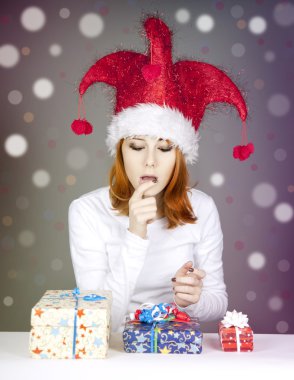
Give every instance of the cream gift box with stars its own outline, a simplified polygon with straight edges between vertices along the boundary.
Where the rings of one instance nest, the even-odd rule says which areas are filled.
[[[110,315],[111,311],[112,295],[111,291],[100,290],[92,291],[75,292],[64,290],[47,290],[38,303],[33,307],[31,315],[31,323],[32,327],[30,332],[29,349],[32,357],[40,359],[62,359],[105,358],[108,352],[111,323]]]

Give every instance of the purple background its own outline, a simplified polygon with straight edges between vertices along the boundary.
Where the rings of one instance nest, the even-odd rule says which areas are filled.
[[[108,174],[112,161],[105,149],[106,128],[112,114],[113,89],[101,84],[93,86],[85,97],[86,116],[94,126],[94,133],[87,137],[73,135],[69,126],[77,114],[77,86],[83,74],[95,60],[117,49],[145,52],[147,47],[140,33],[142,12],[159,12],[174,32],[173,42],[174,60],[186,58],[210,63],[226,71],[244,93],[250,111],[247,123],[249,140],[254,143],[256,151],[247,161],[241,162],[232,159],[232,147],[241,143],[241,122],[235,109],[219,104],[214,109],[206,112],[201,126],[200,159],[197,165],[189,167],[191,182],[199,181],[198,188],[214,198],[219,211],[224,237],[224,268],[229,300],[229,310],[235,309],[248,315],[250,323],[255,333],[293,333],[293,196],[294,192],[293,169],[293,47],[294,3],[290,1],[101,1],[54,0],[49,2],[41,1],[2,1],[0,20],[1,125],[0,188],[1,215],[0,228],[0,330],[29,331],[31,309],[47,289],[73,289],[75,284],[68,242],[67,212],[70,202],[82,194],[108,184]],[[44,26],[36,31],[29,31],[22,23],[22,13],[30,6],[39,6],[47,18]],[[95,37],[87,37],[79,27],[80,19],[90,13],[96,13],[103,21],[103,31]],[[33,90],[34,84],[41,78],[48,78],[55,88],[51,96],[42,100]],[[215,26],[208,32],[198,30],[196,20],[203,14],[211,15]],[[266,26],[260,33],[254,32],[254,19],[258,15]],[[203,324],[203,331],[217,331],[217,322]],[[25,141],[28,147],[23,154],[17,156],[12,153],[19,152]],[[21,135],[21,141],[13,140],[13,134]],[[12,57],[15,51],[20,55],[17,60]],[[186,10],[181,16],[180,9]]]

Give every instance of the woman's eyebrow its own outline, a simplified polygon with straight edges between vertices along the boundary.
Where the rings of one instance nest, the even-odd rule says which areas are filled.
[[[140,138],[135,137],[130,139],[145,141],[145,139],[142,139]],[[161,138],[157,139],[160,141],[164,141],[165,140]]]

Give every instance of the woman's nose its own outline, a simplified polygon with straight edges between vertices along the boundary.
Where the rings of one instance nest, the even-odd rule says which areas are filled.
[[[151,150],[149,150],[147,154],[146,161],[146,166],[155,166],[155,153]]]

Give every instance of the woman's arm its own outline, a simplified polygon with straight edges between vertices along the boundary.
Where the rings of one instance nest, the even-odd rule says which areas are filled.
[[[125,236],[122,236],[120,241],[113,241],[108,244],[105,243],[105,227],[101,220],[97,221],[99,215],[91,210],[91,207],[77,199],[70,204],[68,216],[69,228],[69,239],[71,255],[77,286],[82,290],[93,290],[102,289],[111,290],[113,295],[112,312],[112,330],[117,331],[121,325],[127,312],[128,306],[136,284],[137,279],[144,263],[145,257],[149,244],[149,240],[143,239],[127,230],[123,232]]]
[[[223,317],[226,312],[228,304],[228,296],[227,294],[223,276],[223,265],[222,261],[223,243],[223,234],[221,228],[218,211],[212,198],[210,196],[208,203],[205,207],[206,210],[202,226],[201,241],[197,244],[194,256],[194,266],[204,271],[206,275],[203,280],[203,285],[199,301],[195,304],[190,305],[186,307],[179,307],[180,309],[188,312],[192,316],[198,317],[200,321],[206,321],[215,320]]]

